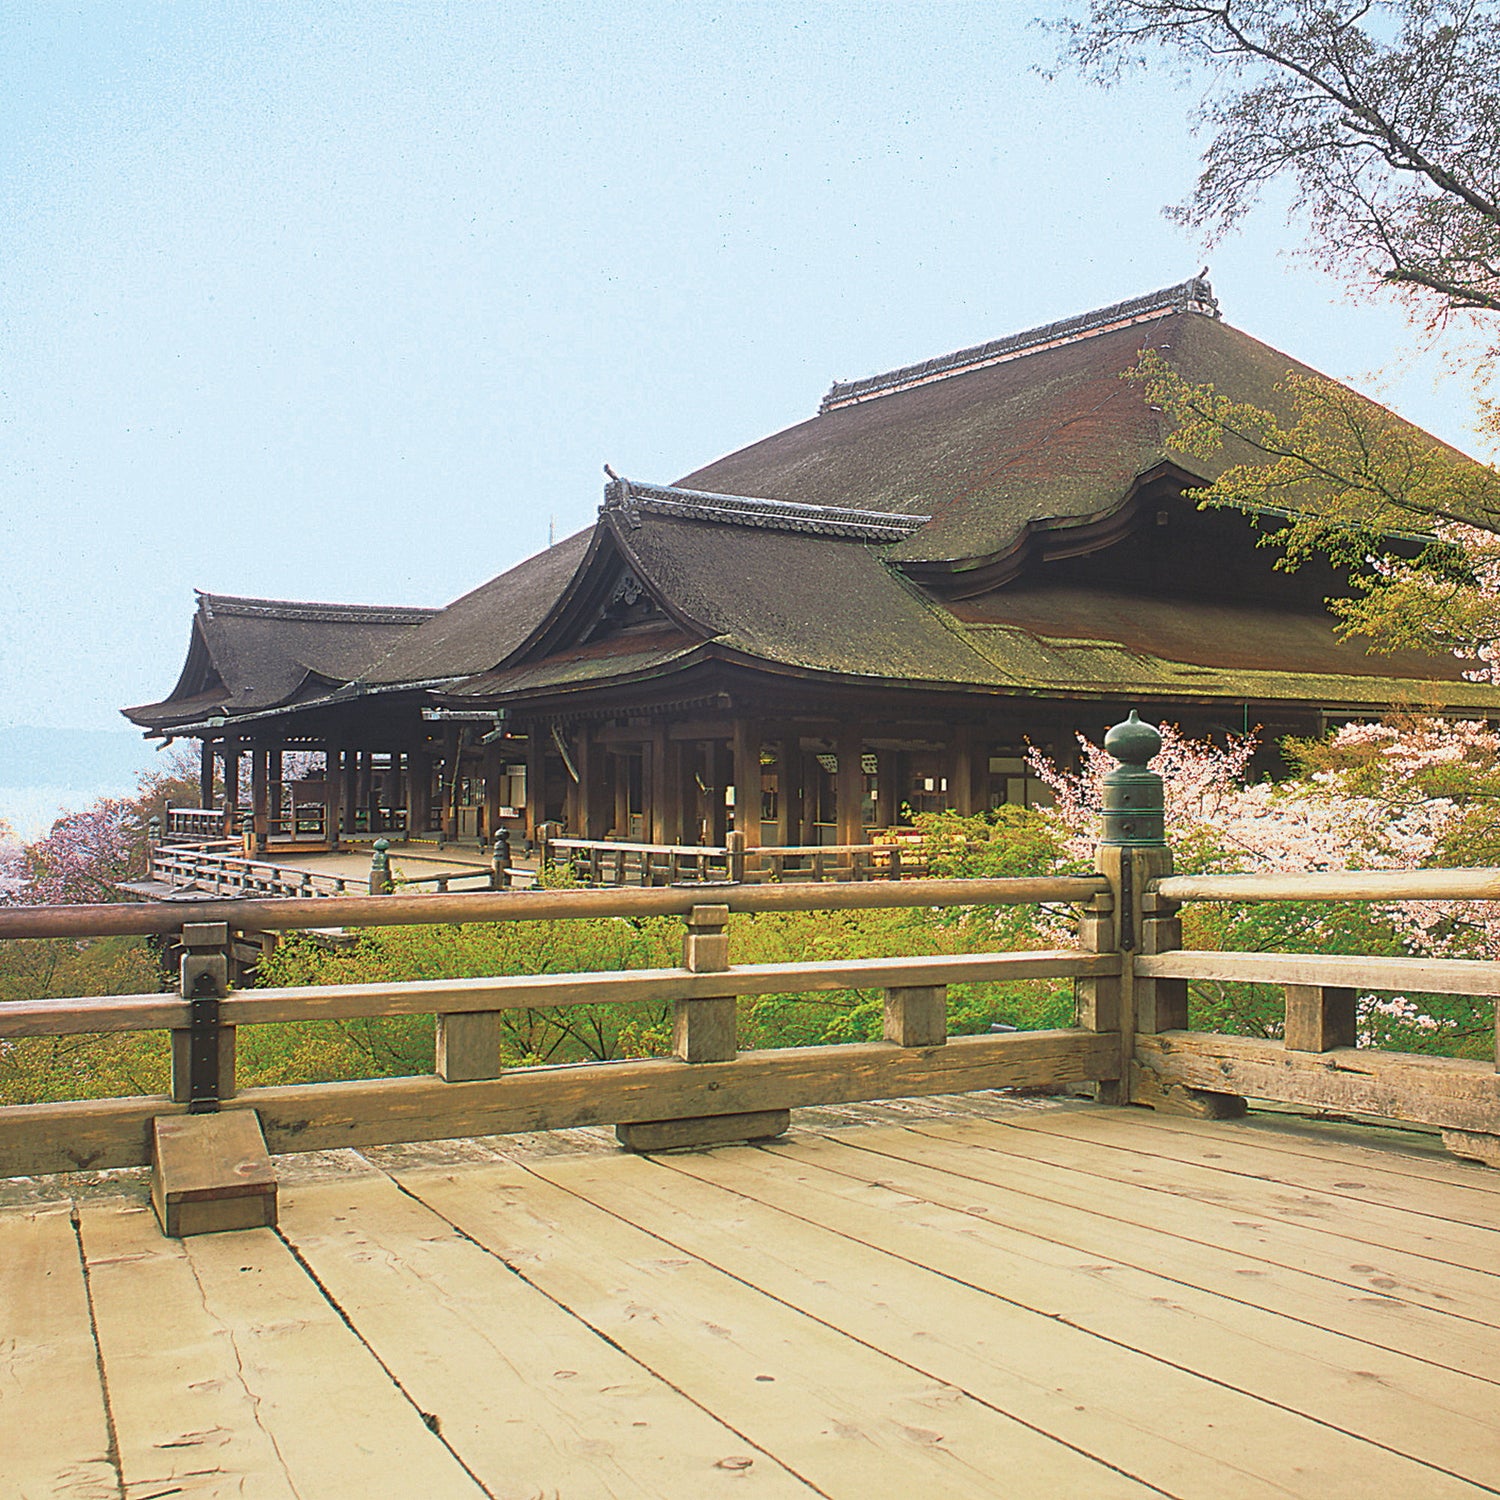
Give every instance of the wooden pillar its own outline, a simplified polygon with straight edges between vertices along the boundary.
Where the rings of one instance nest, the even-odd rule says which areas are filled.
[[[326,837],[330,848],[338,848],[342,811],[342,788],[343,784],[341,766],[342,750],[335,742],[328,742],[325,755],[325,815]]]
[[[426,833],[430,830],[431,816],[432,758],[425,749],[407,753],[407,787],[408,833],[413,836]]]
[[[268,751],[269,813],[273,829],[283,818],[283,753],[280,747]]]
[[[214,776],[215,742],[206,738],[201,741],[199,778],[200,784],[200,808],[209,809],[214,806]]]
[[[450,723],[445,726],[443,767],[441,783],[440,824],[444,840],[451,841],[457,838],[457,785],[461,767],[462,743],[462,731],[459,725]]]
[[[227,738],[223,743],[223,769],[226,807],[237,808],[239,804],[240,748],[239,739]]]
[[[482,840],[491,841],[500,825],[500,785],[502,770],[502,749],[497,742],[484,747],[482,764],[485,789],[483,825],[479,831]]]
[[[899,814],[899,792],[897,776],[899,753],[892,750],[882,750],[877,753],[876,823],[879,827],[888,829],[896,825]]]
[[[974,730],[969,726],[956,726],[949,750],[949,789],[947,805],[961,815],[971,815],[978,810],[974,794],[976,750]]]
[[[547,821],[545,800],[546,792],[546,750],[543,727],[539,721],[534,721],[528,726],[526,761],[526,829],[529,839],[536,841],[542,824]]]
[[[798,740],[795,760],[799,770],[800,795],[799,800],[798,836],[796,841],[804,845],[811,845],[816,842],[817,794],[821,769],[814,754],[802,749]]]
[[[269,835],[269,750],[262,746],[256,745],[251,748],[253,848],[257,854],[264,854],[267,848]]]
[[[628,840],[631,835],[630,810],[630,783],[633,756],[620,752],[611,752],[614,766],[614,790],[613,829],[617,840]]]
[[[837,764],[836,812],[838,829],[836,839],[839,844],[861,844],[864,840],[862,819],[863,783],[862,755],[863,747],[863,726],[856,724],[841,724],[837,741]]]
[[[777,844],[783,846],[791,844],[800,821],[798,771],[798,755],[796,741],[782,737],[775,744],[777,786],[778,790],[775,839]]]
[[[578,780],[570,784],[570,803],[568,813],[568,824],[574,836],[587,839],[597,837],[591,815],[594,790],[591,785],[595,772],[591,727],[586,723],[580,723],[576,727],[571,748],[575,767],[578,773]]]
[[[344,812],[344,833],[354,833],[357,823],[356,813],[359,806],[358,769],[359,751],[345,748],[342,755],[342,785],[340,801]]]
[[[748,847],[757,847],[761,840],[761,812],[762,790],[761,757],[761,729],[757,722],[738,718],[734,723],[731,750],[733,767],[732,780],[735,790],[733,817],[733,830],[743,833]]]
[[[647,831],[646,842],[661,844],[671,841],[668,836],[668,816],[674,810],[680,834],[680,806],[673,808],[670,803],[680,804],[680,797],[672,797],[667,754],[668,741],[664,724],[653,728],[646,750],[649,763],[647,767],[647,792],[644,824]]]

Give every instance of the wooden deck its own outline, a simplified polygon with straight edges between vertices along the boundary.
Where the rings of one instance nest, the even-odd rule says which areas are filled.
[[[643,1159],[619,1153],[601,1131],[285,1158],[281,1228],[165,1241],[142,1205],[135,1174],[58,1199],[51,1185],[13,1183],[0,1218],[0,1494],[5,1500],[176,1495],[429,1500],[463,1497],[825,1496],[845,1500],[981,1497],[1453,1497],[1500,1493],[1500,1172],[1453,1161],[1422,1136],[1257,1116],[1240,1123],[1182,1121],[1137,1110],[974,1098],[803,1112],[785,1142]]]

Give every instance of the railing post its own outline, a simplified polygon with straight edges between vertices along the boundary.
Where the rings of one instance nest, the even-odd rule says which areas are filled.
[[[369,880],[369,894],[374,895],[383,895],[390,894],[394,887],[390,871],[389,852],[389,842],[382,837],[375,840],[373,846],[371,870]]]
[[[785,1132],[789,1123],[789,1109],[771,1109],[745,1112],[712,1114],[675,1119],[622,1122],[616,1126],[617,1139],[628,1149],[645,1152],[704,1145],[770,1139]],[[736,998],[728,996],[674,1002],[674,1053],[683,1063],[698,1064],[730,1061],[736,1056]],[[692,973],[722,973],[729,968],[727,925],[728,905],[695,905],[687,916],[682,965]]]
[[[190,1027],[172,1030],[172,1099],[188,1105],[189,1113],[216,1113],[221,1100],[234,1097],[235,1087],[236,1028],[221,1024],[219,1002],[229,991],[230,936],[227,923],[186,924],[182,930],[182,955],[179,974],[181,995],[191,1003]]]
[[[491,866],[491,888],[497,890],[509,889],[510,885],[510,876],[511,852],[509,831],[502,828],[494,835]]]
[[[681,1060],[694,1063],[730,1060],[736,1055],[736,1000],[733,996],[675,1001],[673,1027],[674,1054]],[[687,916],[683,950],[683,967],[694,973],[719,973],[728,970],[728,906],[719,905],[695,905]]]
[[[947,987],[943,985],[931,986],[890,988],[885,991],[884,1024],[885,1041],[904,1047],[933,1047],[945,1045],[947,1038]]]
[[[727,877],[731,883],[744,883],[746,860],[746,842],[747,836],[743,830],[731,830],[726,837],[727,861]]]
[[[1356,1020],[1356,991],[1350,987],[1288,984],[1284,986],[1285,1006],[1284,1045],[1289,1050],[1320,1053],[1357,1045]]]
[[[1120,1078],[1116,1086],[1101,1086],[1100,1100],[1144,1104],[1166,1112],[1227,1119],[1245,1113],[1245,1100],[1237,1095],[1163,1084],[1144,1071],[1136,1055],[1135,1036],[1187,1028],[1188,1017],[1186,981],[1136,976],[1134,959],[1143,953],[1153,955],[1181,947],[1181,928],[1176,906],[1146,887],[1172,872],[1172,858],[1164,835],[1164,790],[1161,777],[1148,769],[1148,762],[1162,749],[1160,733],[1132,711],[1128,719],[1107,731],[1103,747],[1119,764],[1103,778],[1103,834],[1098,851],[1098,871],[1109,880],[1113,899],[1113,941],[1123,960],[1118,992],[1118,1028],[1120,1039]]]

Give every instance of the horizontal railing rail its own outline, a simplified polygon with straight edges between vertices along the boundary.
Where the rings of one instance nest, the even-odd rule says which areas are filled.
[[[1109,891],[1108,881],[1098,875],[872,883],[869,887],[811,886],[736,886],[630,889],[559,889],[410,895],[325,897],[301,900],[208,900],[193,903],[190,921],[225,922],[242,931],[263,931],[596,917],[682,916],[709,899],[737,913],[1086,902]],[[168,934],[178,931],[186,919],[181,905],[121,904],[0,908],[0,940],[17,937],[71,937]]]
[[[1164,877],[1152,886],[1161,897],[1172,901],[1255,902],[1288,901],[1500,900],[1500,867],[1475,867],[1462,869],[1346,870],[1319,872],[1227,874]]]

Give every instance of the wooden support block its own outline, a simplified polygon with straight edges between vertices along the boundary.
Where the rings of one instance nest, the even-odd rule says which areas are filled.
[[[1453,1155],[1500,1169],[1500,1135],[1464,1130],[1445,1130],[1441,1132],[1442,1144]]]
[[[256,1112],[245,1108],[220,1113],[156,1117],[152,1122],[151,1200],[164,1233],[172,1238],[245,1228],[274,1227],[277,1221],[277,1185]]]
[[[435,1073],[448,1083],[500,1077],[501,1013],[492,1011],[445,1014],[437,1015]]]
[[[623,1123],[616,1126],[617,1141],[628,1149],[639,1152],[650,1152],[733,1143],[752,1142],[771,1139],[785,1132],[789,1124],[789,1109],[769,1110],[670,1120]]]
[[[905,1047],[928,1047],[944,1045],[947,1039],[947,986],[889,988],[885,991],[884,1040]]]
[[[1287,984],[1284,988],[1286,998],[1284,1044],[1290,1050],[1320,1053],[1357,1045],[1355,991],[1352,987]]]

